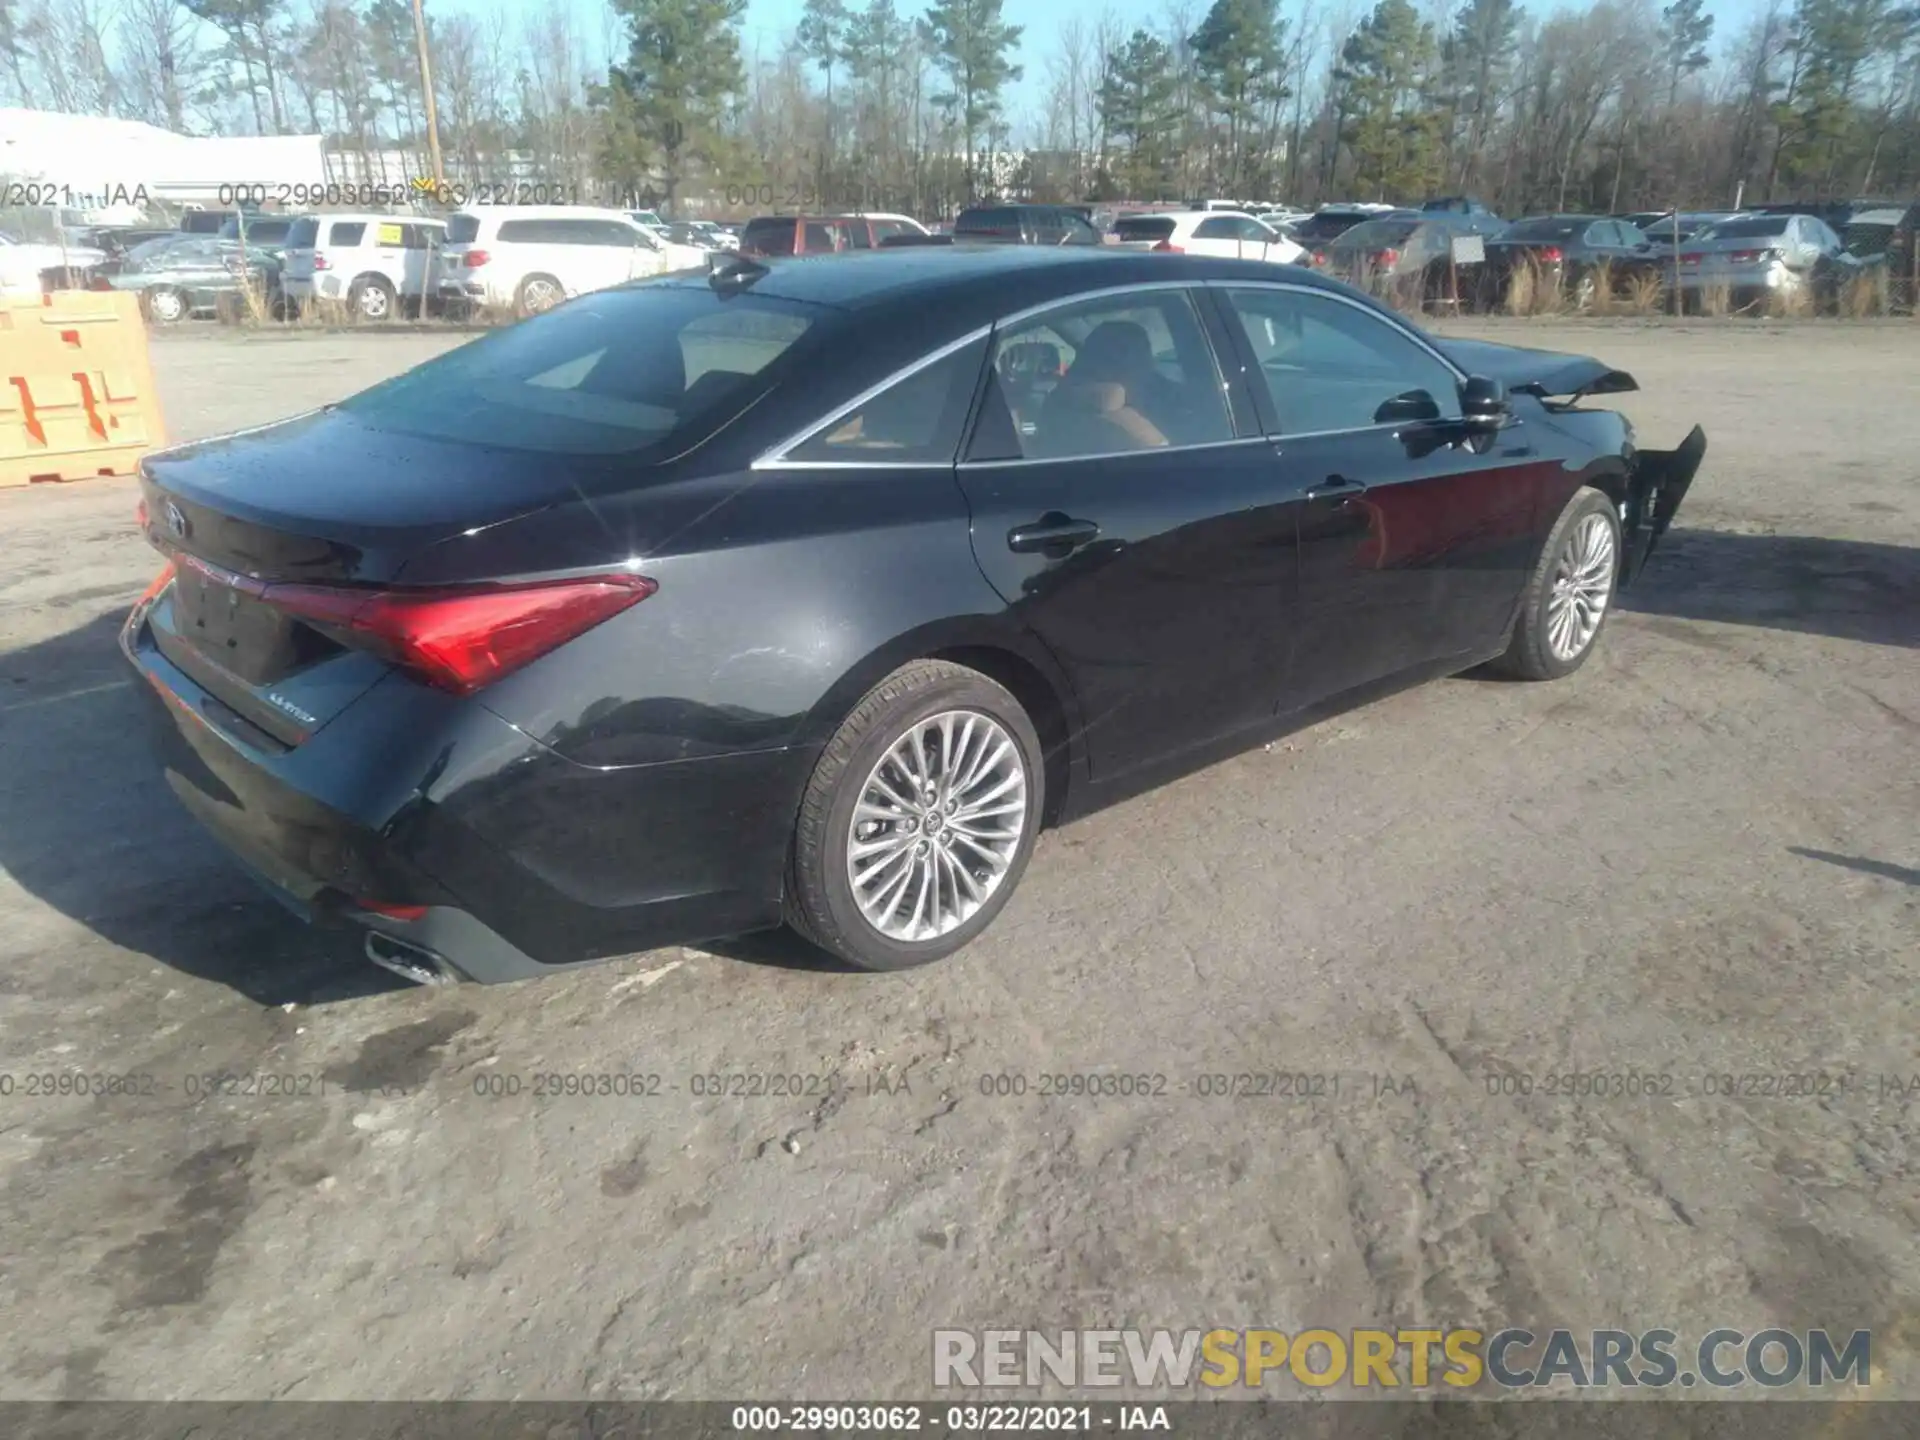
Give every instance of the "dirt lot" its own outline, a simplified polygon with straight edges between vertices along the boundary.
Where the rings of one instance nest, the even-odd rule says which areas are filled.
[[[255,892],[173,802],[149,757],[111,637],[152,570],[123,481],[0,495],[0,1072],[13,1078],[0,1110],[0,1398],[683,1398],[905,1396],[929,1392],[932,1327],[1502,1325],[1875,1329],[1875,1379],[1919,1398],[1920,1100],[1882,1082],[1920,1075],[1920,663],[1920,326],[1505,322],[1471,334],[1605,355],[1644,384],[1624,405],[1651,446],[1704,422],[1713,448],[1685,513],[1592,665],[1558,686],[1449,680],[1324,724],[1045,837],[1018,897],[984,942],[930,971],[873,979],[806,965],[777,941],[660,953],[514,988],[398,989],[343,941],[307,935]],[[265,421],[347,393],[451,343],[433,336],[257,338],[176,335],[155,346],[169,420],[179,438]],[[981,1077],[1102,1072],[1169,1076],[1162,1098],[990,1098]],[[1197,1099],[1195,1076],[1244,1072],[1339,1077],[1317,1098]],[[659,1073],[674,1090],[651,1099],[529,1095],[551,1071]],[[693,1075],[835,1076],[831,1096],[695,1097]],[[1672,1077],[1658,1096],[1550,1097],[1548,1076],[1573,1070]],[[27,1093],[42,1075],[128,1076],[153,1092],[88,1099]],[[1704,1092],[1810,1070],[1851,1081],[1816,1097]],[[294,1077],[294,1095],[199,1094],[208,1072]]]

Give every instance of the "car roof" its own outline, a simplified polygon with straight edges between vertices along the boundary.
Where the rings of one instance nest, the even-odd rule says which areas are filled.
[[[948,246],[910,246],[776,258],[749,285],[752,294],[857,311],[896,306],[920,311],[931,307],[978,311],[976,325],[1024,305],[1039,305],[1100,289],[1158,282],[1197,283],[1209,280],[1273,281],[1279,278],[1272,263],[1255,260],[1154,254],[1114,247],[1026,246],[960,243]],[[1346,287],[1306,270],[1290,268],[1283,273],[1286,283],[1346,294]],[[708,284],[707,277],[689,275],[639,283],[690,286]]]
[[[559,204],[537,205],[509,205],[473,204],[462,207],[460,213],[486,219],[507,220],[522,218],[564,218],[617,219],[632,225],[630,212],[617,208]]]
[[[425,224],[444,228],[447,222],[444,217],[374,212],[330,212],[322,214],[312,214],[290,217],[295,220],[312,220],[318,222],[387,223]]]

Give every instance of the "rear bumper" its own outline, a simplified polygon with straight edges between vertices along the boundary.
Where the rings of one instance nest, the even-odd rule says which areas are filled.
[[[158,651],[142,605],[120,633],[122,652],[140,680],[168,785],[191,814],[285,907],[314,925],[352,930],[390,952],[406,949],[444,977],[493,983],[527,978],[664,945],[698,942],[778,925],[787,839],[812,756],[783,749],[598,771],[566,759],[476,704],[420,693],[404,680],[383,680],[298,747],[275,755],[253,748],[221,725],[223,706]]]

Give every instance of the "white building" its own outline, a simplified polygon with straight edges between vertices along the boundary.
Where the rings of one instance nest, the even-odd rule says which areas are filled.
[[[0,175],[11,199],[19,195],[30,203],[88,212],[84,223],[108,223],[152,201],[168,205],[230,205],[248,200],[280,199],[290,187],[324,185],[328,178],[322,136],[260,137],[190,137],[134,120],[0,107]]]

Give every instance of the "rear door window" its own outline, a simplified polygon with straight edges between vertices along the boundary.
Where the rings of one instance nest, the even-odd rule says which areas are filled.
[[[906,376],[789,451],[784,459],[806,462],[867,463],[951,463],[955,457],[987,345],[984,338]]]
[[[341,248],[353,248],[361,245],[365,234],[366,227],[364,222],[335,222],[330,227],[328,244]]]
[[[788,219],[757,219],[748,223],[741,237],[741,247],[746,250],[770,254],[795,254],[795,221]]]
[[[841,247],[837,245],[834,228],[824,222],[806,222],[804,226],[803,248],[807,253],[831,251]]]
[[[1124,217],[1115,222],[1114,233],[1123,242],[1161,241],[1170,238],[1174,233],[1177,224],[1172,218],[1156,217]]]

